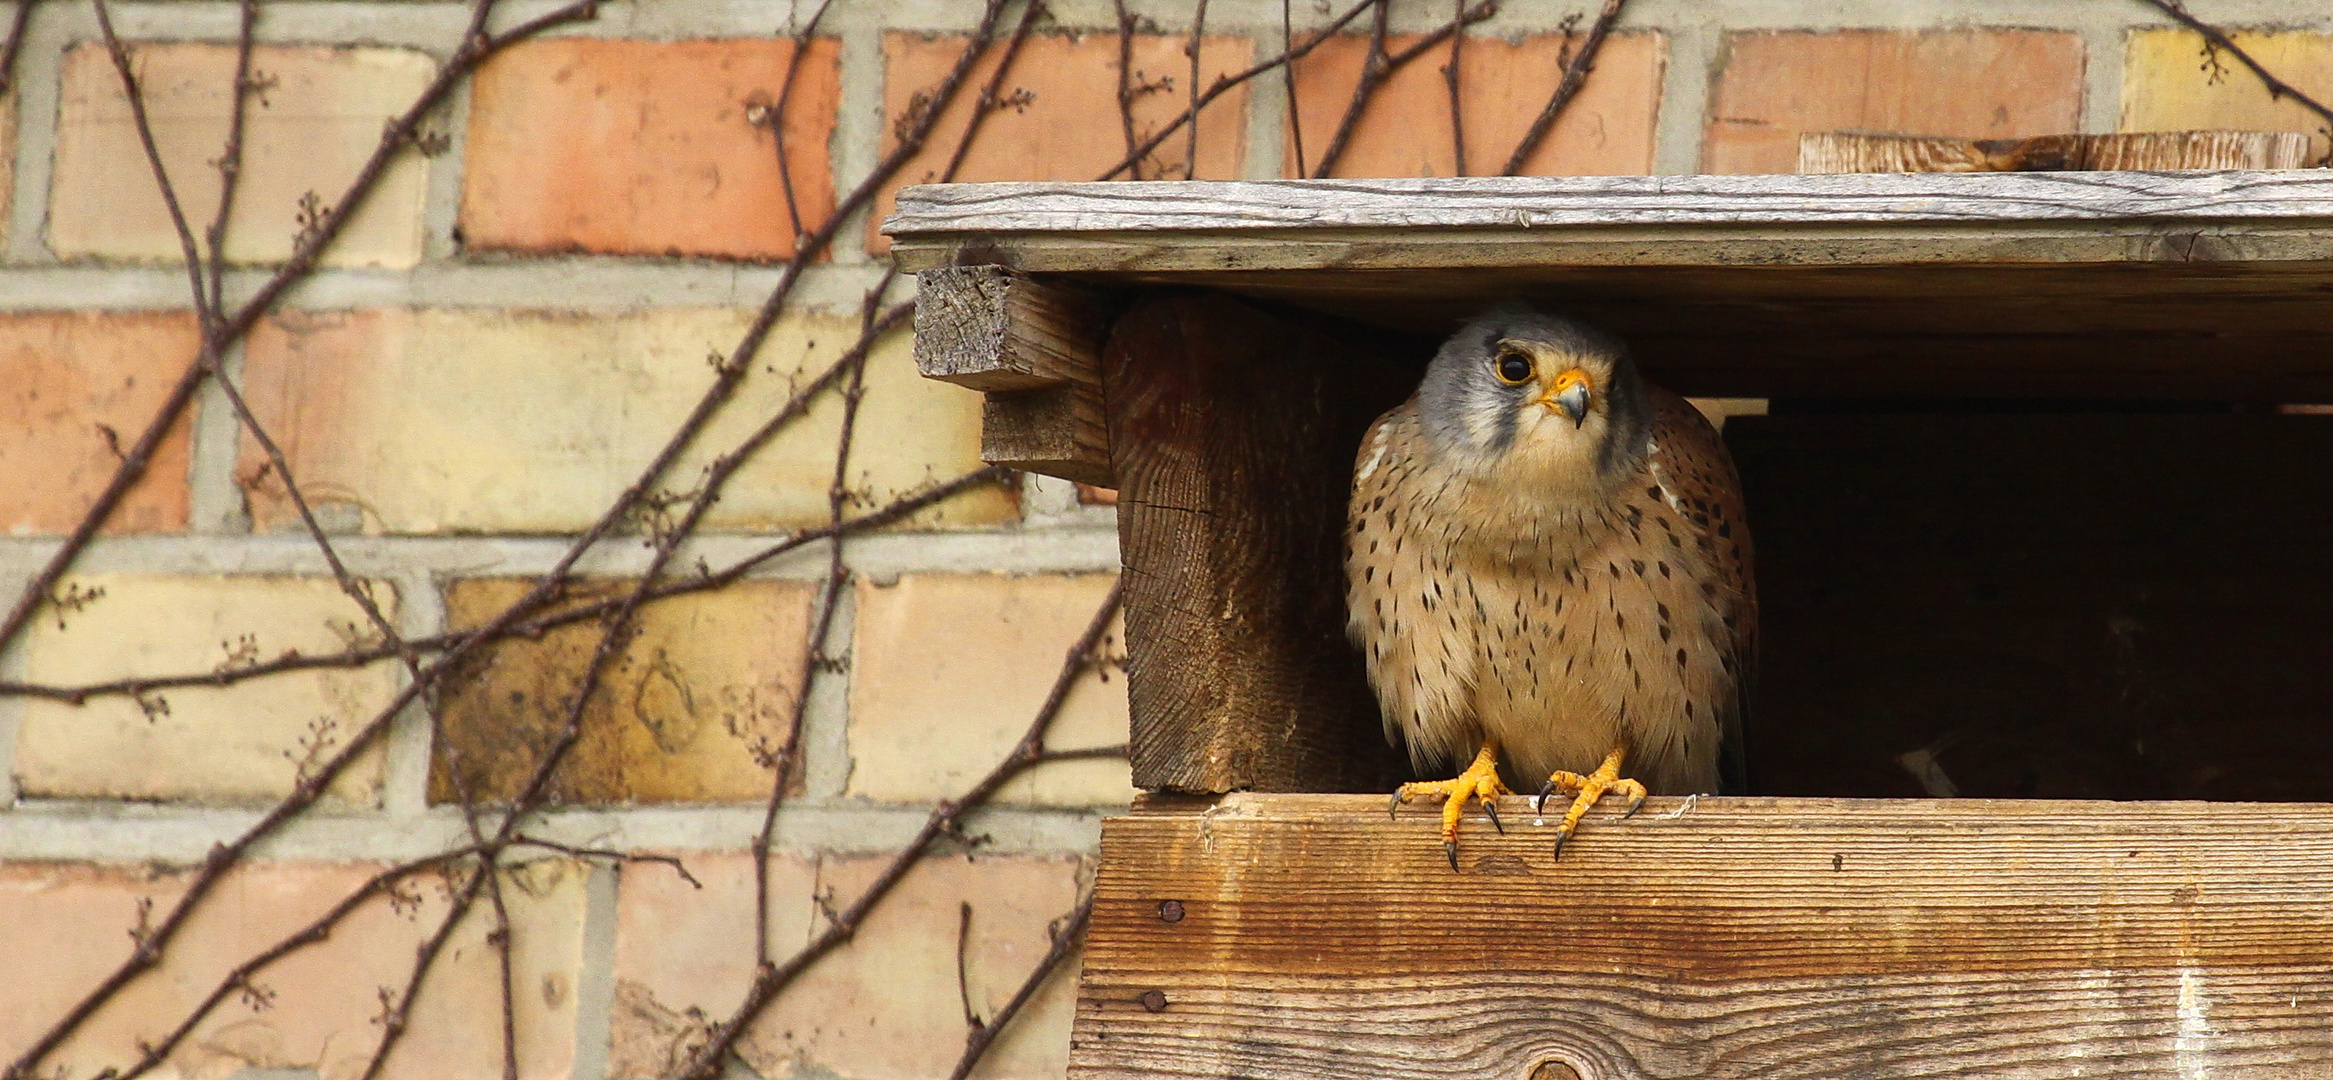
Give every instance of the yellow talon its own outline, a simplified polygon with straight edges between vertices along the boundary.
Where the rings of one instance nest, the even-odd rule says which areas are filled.
[[[1549,795],[1559,789],[1576,796],[1559,825],[1554,848],[1555,856],[1559,858],[1564,845],[1585,813],[1607,793],[1616,792],[1629,796],[1629,803],[1623,817],[1636,813],[1648,795],[1647,789],[1638,781],[1619,777],[1619,773],[1625,754],[1625,746],[1611,751],[1593,774],[1584,775],[1560,770],[1554,773],[1538,795],[1535,809],[1541,813]]]
[[[1497,771],[1499,744],[1495,738],[1486,737],[1475,761],[1457,777],[1448,781],[1406,783],[1400,786],[1389,801],[1389,814],[1405,800],[1413,796],[1444,795],[1442,838],[1444,849],[1453,871],[1459,870],[1456,839],[1459,821],[1468,799],[1479,799],[1495,828],[1504,833],[1495,804],[1499,796],[1512,793],[1499,778]]]

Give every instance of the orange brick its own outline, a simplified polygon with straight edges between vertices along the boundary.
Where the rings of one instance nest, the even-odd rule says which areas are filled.
[[[553,799],[565,803],[670,802],[751,802],[767,798],[772,773],[761,763],[782,749],[801,686],[801,667],[813,584],[754,581],[650,605],[642,613],[640,634],[611,666],[584,720],[584,731],[553,783]],[[443,724],[477,798],[500,800],[513,798],[538,767],[540,756],[563,726],[573,694],[600,638],[601,623],[585,622],[492,647],[444,695]],[[445,598],[451,623],[464,628],[485,624],[528,591],[532,580],[478,579],[452,583]],[[432,762],[431,798],[454,801],[459,793],[440,756]],[[587,598],[620,597],[633,583],[596,582]]]
[[[157,1076],[228,1077],[246,1069],[314,1069],[326,1077],[355,1077],[379,1041],[377,988],[404,986],[418,944],[443,918],[447,901],[439,877],[428,874],[409,879],[397,908],[379,897],[351,914],[327,940],[295,953],[255,976],[253,992],[228,997],[171,1055]],[[180,932],[160,967],[138,979],[50,1058],[40,1075],[86,1076],[135,1062],[139,1046],[168,1032],[231,967],[298,930],[384,868],[378,865],[262,861],[231,872]],[[128,955],[141,901],[151,902],[150,920],[158,922],[189,882],[190,874],[144,867],[22,862],[0,868],[0,966],[13,977],[0,981],[0,1052],[15,1053]],[[565,1077],[572,1066],[585,870],[574,863],[548,862],[511,870],[503,890],[513,918],[519,1074],[527,1080]],[[477,908],[445,948],[412,1014],[412,1025],[382,1074],[397,1080],[490,1080],[501,1075],[499,965],[485,939],[490,921]]]
[[[999,93],[1001,104],[984,122],[953,179],[960,182],[1024,180],[1093,180],[1128,156],[1127,135],[1118,105],[1118,37],[1112,33],[1080,36],[1035,35],[1025,43]],[[892,151],[907,120],[954,66],[968,39],[893,32],[885,34],[885,153]],[[1183,36],[1136,35],[1132,47],[1133,85],[1147,88],[1134,101],[1134,137],[1144,142],[1188,108],[1190,69]],[[939,181],[977,108],[977,99],[1001,60],[1002,48],[992,48],[974,67],[918,154],[909,159],[882,195],[869,232],[870,251],[887,251],[888,241],[873,231],[892,209],[898,187]],[[1200,114],[1196,176],[1209,179],[1236,179],[1244,159],[1248,96],[1244,83],[1219,97]],[[1201,48],[1202,89],[1252,63],[1254,45],[1246,38],[1206,37]],[[1181,178],[1189,140],[1180,132],[1161,144],[1141,169],[1142,178]]]
[[[824,959],[784,994],[740,1040],[739,1053],[758,1075],[773,1077],[839,1076],[862,1080],[915,1080],[946,1075],[964,1048],[964,999],[982,1017],[995,1014],[1050,947],[1049,924],[1072,910],[1078,898],[1081,861],[1069,856],[954,856],[924,859],[876,909],[849,944]],[[694,889],[662,867],[636,864],[622,870],[615,961],[616,988],[609,1075],[623,1079],[675,1075],[709,1022],[727,1019],[752,976],[752,857],[743,853],[691,854],[685,862],[705,888]],[[889,861],[889,856],[807,858],[781,853],[772,856],[770,915],[773,957],[782,960],[826,927],[813,898],[826,893],[837,907],[851,904]],[[1078,959],[1073,954],[1028,1006],[974,1075],[992,1080],[1058,1078],[1065,1070]],[[973,907],[960,985],[958,968],[961,904]]]
[[[0,529],[15,535],[69,533],[110,479],[120,459],[142,433],[199,347],[199,332],[191,315],[171,312],[148,313],[37,313],[0,315]],[[109,532],[150,532],[183,530],[188,518],[188,423],[183,419],[157,448],[146,475],[112,516]]]
[[[1665,38],[1655,32],[1633,32],[1608,37],[1589,79],[1520,171],[1528,175],[1637,175],[1651,171],[1665,60]],[[1497,175],[1543,109],[1561,77],[1567,38],[1547,33],[1512,42],[1493,37],[1468,37],[1460,55],[1460,86],[1468,175]],[[1445,43],[1396,70],[1373,94],[1332,174],[1351,177],[1448,176],[1458,174],[1445,72],[1451,48]],[[1358,84],[1369,38],[1347,33],[1325,43],[1297,64],[1297,100],[1306,169],[1311,171],[1330,146]],[[1388,41],[1388,52],[1399,52],[1419,39],[1397,35]],[[1288,176],[1297,176],[1293,131],[1285,156]],[[1584,33],[1569,39],[1575,48]]]
[[[2085,57],[2080,38],[2073,33],[2029,30],[1958,29],[1929,31],[1742,32],[1728,35],[1724,63],[1714,94],[1703,149],[1703,170],[1713,173],[1795,173],[1799,135],[1808,131],[1850,130],[1973,138],[2011,138],[2077,131],[2082,107]]]
[[[465,242],[471,249],[781,259],[792,255],[795,241],[772,137],[760,117],[778,98],[795,46],[783,39],[659,42],[571,38],[527,42],[503,53],[479,71],[473,91],[461,218]],[[785,125],[788,168],[804,230],[816,229],[834,206],[828,152],[839,94],[836,42],[820,38],[811,45],[796,76]]]

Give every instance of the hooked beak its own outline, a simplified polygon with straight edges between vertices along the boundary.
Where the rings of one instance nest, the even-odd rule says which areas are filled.
[[[1557,376],[1548,393],[1539,399],[1539,403],[1560,411],[1574,421],[1575,427],[1582,426],[1590,404],[1592,391],[1591,380],[1585,372],[1577,368],[1564,370]]]

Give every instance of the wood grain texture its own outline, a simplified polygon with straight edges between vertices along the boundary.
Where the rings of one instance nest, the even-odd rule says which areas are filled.
[[[2258,249],[2280,260],[2322,260],[2324,246],[2309,233],[2333,218],[2333,178],[2318,170],[2277,171],[1457,178],[1144,183],[931,185],[907,188],[887,225],[903,267],[946,265],[966,245],[994,246],[1025,271],[1158,271],[1610,264],[1651,260],[1683,265],[1748,265],[1813,261],[1869,263],[2126,261],[2149,258],[2147,238],[2207,229],[2255,238]]]
[[[1082,381],[1056,388],[985,394],[981,454],[983,461],[1105,488],[1116,487],[1106,424],[1105,404],[1101,385]]]
[[[1736,1077],[1874,1080],[1910,1077],[2307,1077],[2333,1071],[2333,906],[2322,903],[2321,880],[2333,867],[2333,806],[1654,798],[1634,820],[1598,809],[1556,864],[1523,799],[1507,800],[1505,837],[1470,813],[1457,876],[1443,863],[1430,809],[1387,820],[1381,798],[1235,795],[1213,808],[1140,814],[1107,822],[1072,1055],[1073,1077],[1527,1077],[1539,1063],[1558,1060],[1586,1078]],[[1178,922],[1158,916],[1165,899],[1182,903]]]
[[[935,268],[919,272],[914,351],[922,375],[985,392],[982,457],[988,462],[1105,487],[1113,486],[1099,352],[1116,309],[1109,295],[1060,280],[1039,281],[992,264]]]
[[[1355,452],[1367,426],[1414,387],[1415,369],[1404,370],[1382,333],[1360,340],[1325,320],[1283,317],[1223,295],[1163,293],[1140,299],[1117,324],[1104,354],[1126,594],[1133,781],[1139,788],[1187,791],[1381,791],[1405,777],[1382,736],[1357,651],[1346,638],[1342,583],[1342,536]],[[1411,358],[1421,365],[1430,342]]]
[[[1108,331],[1112,313],[1109,298],[1061,280],[1036,280],[994,264],[937,268],[918,273],[915,319],[915,354],[921,375],[986,392],[1044,389],[1080,382],[1099,384],[1099,349]]]
[[[2308,162],[2309,137],[2299,132],[2235,131],[2190,131],[2055,135],[2010,139],[1975,139],[1844,131],[1802,133],[1797,168],[1801,174],[2064,171],[2258,170],[2303,168]]]

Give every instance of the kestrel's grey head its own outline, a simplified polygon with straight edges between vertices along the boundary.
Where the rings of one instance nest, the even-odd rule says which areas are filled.
[[[1494,308],[1469,322],[1443,345],[1430,365],[1419,390],[1420,421],[1436,455],[1475,480],[1551,494],[1588,498],[1631,475],[1649,448],[1652,405],[1623,343],[1598,329],[1517,303]]]

